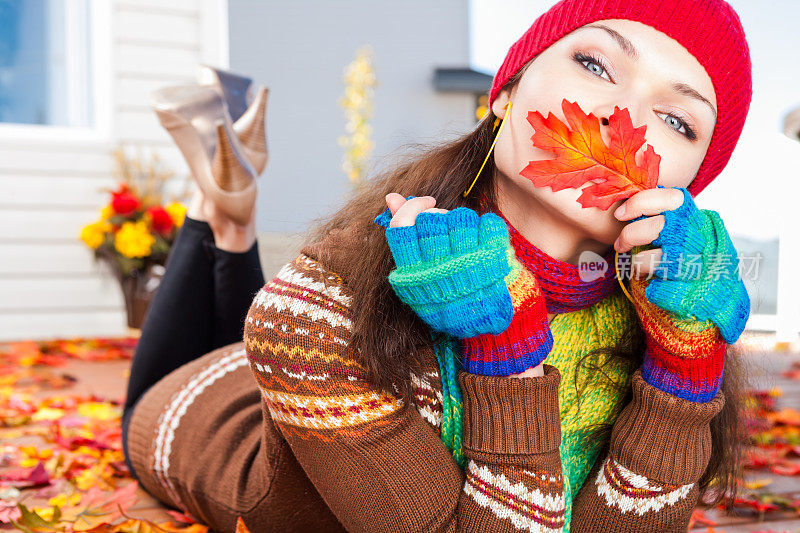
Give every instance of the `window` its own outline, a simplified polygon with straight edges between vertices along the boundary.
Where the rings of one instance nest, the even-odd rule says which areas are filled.
[[[0,123],[78,128],[90,128],[96,125],[96,113],[92,103],[95,98],[92,68],[90,11],[87,0],[0,0]]]

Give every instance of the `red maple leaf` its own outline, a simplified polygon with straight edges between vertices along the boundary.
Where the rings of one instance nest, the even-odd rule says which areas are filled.
[[[621,109],[615,106],[614,112],[609,118],[610,146],[606,146],[601,136],[599,119],[593,114],[586,115],[576,102],[569,102],[565,98],[562,102],[562,109],[569,125],[565,125],[551,111],[546,119],[537,111],[530,111],[527,118],[535,130],[532,140],[535,147],[551,152],[556,155],[555,159],[532,161],[519,173],[538,187],[550,186],[554,192],[568,188],[578,188],[590,181],[601,180],[583,189],[578,201],[585,207],[598,207],[605,210],[618,200],[627,198],[642,190],[657,187],[660,158],[649,144],[644,151],[641,164],[636,162],[635,155],[645,142],[646,126],[634,128],[627,108]]]
[[[776,474],[786,476],[795,476],[800,474],[800,464],[789,461],[781,461],[770,467],[770,471]]]

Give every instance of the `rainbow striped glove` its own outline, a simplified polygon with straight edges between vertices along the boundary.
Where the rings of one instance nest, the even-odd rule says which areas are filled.
[[[679,188],[684,194],[684,202],[680,207],[664,212],[665,226],[651,245],[634,247],[631,254],[661,246],[663,256],[651,278],[631,279],[631,294],[646,336],[646,346],[642,371],[643,380],[663,391],[691,401],[705,402],[714,398],[721,385],[727,344],[733,344],[742,333],[750,311],[750,300],[739,274],[737,253],[718,214],[713,211],[698,209],[687,189]],[[633,220],[647,218],[642,215]]]
[[[714,211],[698,209],[691,195],[686,188],[676,188],[684,193],[684,203],[676,209],[663,212],[666,224],[651,245],[662,248],[663,253],[658,266],[659,271],[645,290],[648,299],[663,309],[670,311],[683,318],[693,318],[700,321],[711,320],[719,329],[726,342],[731,345],[739,338],[749,317],[750,309],[750,300],[744,284],[739,275],[737,252],[718,213]],[[641,216],[633,220],[639,220],[647,217]]]
[[[388,208],[373,221],[386,229],[386,237],[397,267],[389,274],[389,281],[398,297],[409,306],[433,329],[461,339],[464,350],[464,371],[486,375],[510,375],[540,364],[552,348],[553,340],[549,326],[544,298],[533,274],[520,263],[510,242],[508,228],[502,218],[492,212],[481,215],[466,207],[460,207],[446,213],[424,212],[417,215],[415,226],[388,227],[392,216]]]

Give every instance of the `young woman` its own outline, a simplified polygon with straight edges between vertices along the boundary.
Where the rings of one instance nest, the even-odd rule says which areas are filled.
[[[751,65],[739,17],[724,0],[563,0],[540,17],[510,49],[492,84],[489,111],[475,130],[454,141],[429,148],[361,185],[343,208],[310,231],[299,255],[264,286],[226,267],[226,290],[257,293],[243,319],[243,341],[192,354],[174,341],[182,366],[149,360],[153,368],[172,367],[139,398],[127,429],[127,455],[144,488],[220,531],[232,531],[238,515],[252,531],[684,531],[699,496],[735,491],[738,371],[733,346],[749,315],[749,301],[736,268],[735,250],[717,213],[696,208],[693,198],[724,169],[740,135],[751,98]],[[602,138],[609,143],[608,119],[616,107],[628,109],[635,126],[646,125],[647,141],[661,157],[658,184],[606,209],[583,208],[576,200],[588,185],[560,190],[535,186],[519,173],[531,161],[552,157],[532,145],[528,111],[559,115],[564,98],[600,118]],[[209,265],[181,273],[175,257],[159,291],[220,294]],[[238,310],[213,305],[195,309],[196,295],[171,292],[176,315],[199,313],[195,333],[208,336],[207,325]],[[632,301],[621,288],[614,269],[615,251],[635,253],[638,276],[626,281]],[[192,212],[183,231],[187,256],[213,237]],[[583,280],[577,262],[590,251],[610,265],[597,279]],[[174,329],[155,307],[141,337],[158,328],[168,338]],[[678,268],[689,254],[701,258],[699,276]],[[238,266],[253,275],[258,255]],[[148,355],[136,353],[131,379]],[[156,356],[176,362],[176,354],[161,351]],[[251,234],[240,247],[252,251]]]

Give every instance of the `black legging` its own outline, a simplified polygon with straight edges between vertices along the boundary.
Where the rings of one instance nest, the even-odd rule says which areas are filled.
[[[133,357],[122,419],[122,443],[126,463],[133,476],[136,477],[129,459],[126,440],[128,424],[136,402],[151,386],[175,369],[217,348],[242,340],[244,321],[255,294],[265,284],[256,243],[246,252],[237,253],[221,250],[214,245],[213,233],[207,222],[195,220],[187,216],[173,244],[166,262],[166,270],[151,302]]]

